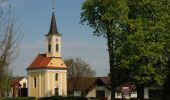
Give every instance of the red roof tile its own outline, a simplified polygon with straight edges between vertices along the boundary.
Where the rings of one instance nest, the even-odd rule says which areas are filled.
[[[31,64],[27,69],[27,70],[30,69],[44,68],[46,68],[49,63],[51,60],[51,58],[46,57],[46,54],[39,54],[34,60]]]
[[[50,62],[52,59],[53,58],[47,57],[46,58],[46,54],[39,54],[30,65],[27,69],[27,70],[32,69],[40,69],[44,68],[53,69],[67,69],[67,67],[59,66],[55,67],[57,66],[48,66]]]

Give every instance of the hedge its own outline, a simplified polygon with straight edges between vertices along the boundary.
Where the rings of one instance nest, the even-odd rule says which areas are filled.
[[[51,97],[45,97],[37,99],[39,100],[87,100],[87,98],[83,97],[71,97],[73,96],[65,97],[57,96],[53,96]]]
[[[34,97],[20,97],[14,98],[16,97],[11,97],[9,98],[4,98],[1,100],[36,100],[36,98]]]

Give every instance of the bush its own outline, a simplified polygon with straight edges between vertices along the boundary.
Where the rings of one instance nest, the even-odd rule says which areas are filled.
[[[34,97],[18,97],[14,98],[16,97],[12,97],[10,98],[4,98],[1,100],[36,100],[36,98]]]
[[[75,97],[71,96],[69,97],[63,97],[62,100],[87,100],[87,98],[83,97]]]
[[[51,97],[45,97],[37,99],[39,100],[87,100],[87,98],[83,97],[71,97],[73,96],[65,97],[57,96],[53,96]]]
[[[137,98],[132,98],[130,99],[115,99],[118,100],[137,100]],[[155,100],[153,99],[143,99],[146,100]]]
[[[52,97],[46,97],[40,98],[37,100],[61,100],[63,98],[60,96],[50,96]]]
[[[160,89],[150,89],[149,92],[149,96],[151,100],[161,100],[162,92],[162,90]],[[168,98],[168,100],[169,100],[169,99]]]

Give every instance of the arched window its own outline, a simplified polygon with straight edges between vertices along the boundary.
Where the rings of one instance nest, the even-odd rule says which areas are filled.
[[[58,73],[56,73],[55,78],[56,81],[58,81]]]
[[[36,77],[34,77],[33,80],[33,87],[36,88]]]
[[[48,44],[48,52],[51,52],[51,44]]]
[[[58,53],[59,49],[58,44],[56,44],[56,50]]]

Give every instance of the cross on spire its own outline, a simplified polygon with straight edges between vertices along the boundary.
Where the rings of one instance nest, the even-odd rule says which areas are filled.
[[[57,27],[55,16],[54,9],[55,11],[55,0],[52,0],[52,6],[53,4],[52,11],[53,9],[52,14],[50,28],[48,34],[45,35],[53,35],[51,34],[55,35],[53,34],[58,35],[62,35],[60,34],[59,33]]]
[[[52,10],[54,13],[55,9],[55,0],[52,0]]]

